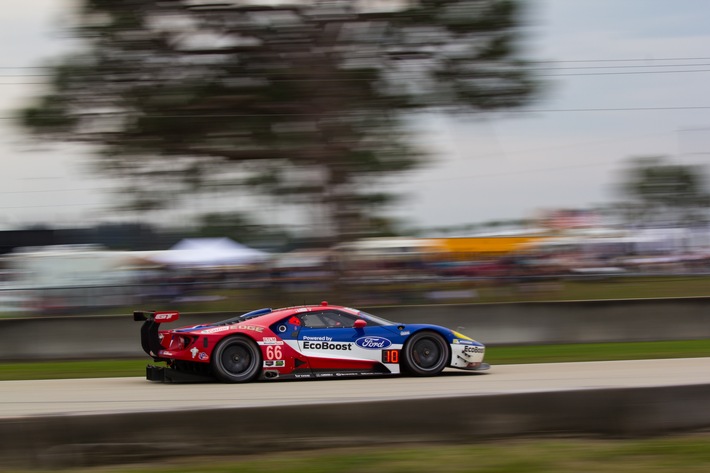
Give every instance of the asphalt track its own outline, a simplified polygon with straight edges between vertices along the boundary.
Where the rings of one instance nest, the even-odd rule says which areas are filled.
[[[66,415],[224,408],[279,406],[445,397],[616,388],[710,384],[710,358],[689,358],[683,359],[511,365],[494,366],[486,373],[472,373],[449,369],[437,378],[413,378],[407,377],[286,381],[268,381],[243,385],[207,384],[165,384],[150,382],[141,377],[55,380],[13,381],[0,382],[0,418],[53,415]]]

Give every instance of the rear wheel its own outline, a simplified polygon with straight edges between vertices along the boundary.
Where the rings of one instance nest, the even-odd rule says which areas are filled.
[[[243,336],[235,336],[223,340],[217,344],[212,354],[212,364],[213,370],[217,378],[222,381],[232,383],[248,382],[256,378],[260,372],[261,366],[261,354],[258,346],[254,341],[247,337]]]
[[[447,366],[449,357],[449,349],[446,341],[443,337],[433,332],[426,331],[413,334],[406,343],[403,349],[403,367],[407,373],[418,376],[433,376],[439,374]]]

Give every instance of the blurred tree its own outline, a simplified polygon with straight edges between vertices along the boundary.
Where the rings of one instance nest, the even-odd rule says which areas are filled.
[[[691,226],[708,223],[708,205],[710,205],[710,197],[702,168],[694,165],[671,164],[666,157],[643,157],[632,160],[624,173],[619,189],[620,193],[625,199],[617,207],[625,221],[635,226]]]
[[[307,204],[313,208],[322,232],[339,239],[367,232],[367,223],[381,224],[372,214],[392,201],[377,178],[413,168],[424,159],[406,132],[406,121],[414,110],[469,112],[522,106],[530,100],[536,88],[516,48],[521,12],[521,0],[324,0],[277,2],[238,1],[162,0],[83,0],[73,32],[86,49],[50,67],[48,90],[19,114],[24,127],[50,140],[77,140],[99,146],[98,170],[125,179],[120,196],[130,210],[147,211],[176,206],[198,194],[224,195],[228,189],[245,187],[273,196],[279,204]]]
[[[198,220],[198,227],[190,232],[193,237],[228,237],[245,244],[264,250],[280,251],[288,246],[295,237],[288,232],[285,228],[274,225],[263,225],[255,222],[247,216],[237,213],[214,213],[203,214]]]

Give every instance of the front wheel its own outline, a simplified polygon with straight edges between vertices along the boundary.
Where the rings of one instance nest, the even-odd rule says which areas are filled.
[[[410,374],[418,376],[433,376],[438,374],[448,365],[449,349],[444,338],[433,332],[425,331],[413,334],[406,343],[403,350],[404,354],[403,359],[403,363],[404,371]]]
[[[251,381],[257,377],[261,368],[261,354],[258,345],[252,340],[244,336],[235,336],[223,340],[219,342],[212,354],[212,364],[213,370],[217,378],[223,382],[236,383]]]

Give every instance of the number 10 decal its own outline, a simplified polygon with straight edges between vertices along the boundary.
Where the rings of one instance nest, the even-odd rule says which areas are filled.
[[[399,363],[399,357],[400,351],[398,350],[383,350],[382,353],[382,362],[385,363]]]

